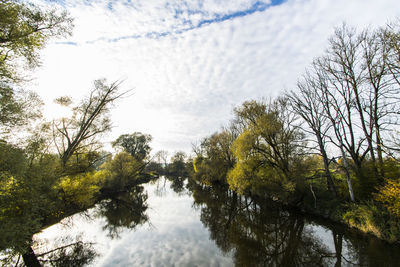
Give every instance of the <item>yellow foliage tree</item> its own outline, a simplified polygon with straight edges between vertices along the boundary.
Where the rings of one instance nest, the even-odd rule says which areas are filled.
[[[400,218],[400,180],[389,180],[387,179],[385,184],[384,186],[380,188],[379,192],[375,194],[375,199],[383,204],[393,216]]]
[[[62,179],[57,186],[61,189],[63,193],[62,198],[69,203],[74,204],[80,207],[87,207],[95,203],[96,197],[109,174],[107,170],[101,170],[95,173],[95,171],[76,175],[72,176],[67,176]]]
[[[287,104],[286,100],[280,98],[268,104],[261,102],[254,101],[246,102],[239,108],[235,109],[237,119],[244,129],[237,139],[232,143],[232,150],[233,154],[237,160],[235,166],[228,174],[228,182],[231,188],[241,193],[248,191],[257,194],[267,194],[273,197],[284,199],[293,194],[297,187],[299,179],[297,173],[298,170],[304,170],[298,155],[301,154],[301,144],[303,140],[303,136],[293,124],[295,119],[292,115],[288,115]]]

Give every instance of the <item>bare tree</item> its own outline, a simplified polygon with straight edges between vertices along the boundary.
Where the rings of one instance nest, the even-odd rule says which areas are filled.
[[[125,95],[128,91],[123,92],[119,92],[119,86],[122,82],[114,82],[107,86],[105,79],[94,81],[94,87],[90,92],[89,96],[84,99],[79,105],[73,108],[73,114],[71,118],[63,118],[57,121],[53,121],[53,136],[54,142],[64,166],[71,156],[76,153],[92,151],[99,148],[100,143],[98,137],[111,129],[111,122],[109,116],[110,107],[115,100]],[[65,99],[58,99],[59,102],[70,102]]]
[[[375,134],[375,139],[371,141],[375,144],[378,161],[376,166],[379,166],[379,174],[378,178],[382,179],[384,177],[383,160],[384,146],[383,133],[393,130],[393,126],[397,124],[396,119],[398,111],[399,98],[398,95],[400,92],[399,88],[396,84],[396,75],[391,75],[390,64],[390,40],[384,30],[371,32],[365,31],[362,34],[362,39],[363,61],[366,67],[366,76],[365,81],[367,89],[364,98],[365,106],[364,108],[369,117],[370,127],[370,132]]]
[[[314,61],[313,67],[315,68],[316,80],[315,85],[319,93],[318,99],[322,104],[325,116],[327,117],[330,122],[333,135],[331,134],[327,135],[329,141],[339,148],[343,160],[345,173],[348,185],[349,192],[351,200],[355,200],[354,194],[350,177],[349,165],[346,152],[350,155],[358,172],[361,173],[361,164],[367,152],[360,155],[360,151],[362,148],[364,139],[357,140],[357,137],[354,131],[354,118],[352,106],[352,90],[341,90],[345,88],[341,81],[333,82],[330,80],[329,73],[324,68],[324,64],[328,64],[326,58],[320,58]]]
[[[362,177],[361,166],[362,162],[365,158],[366,154],[370,155],[374,167],[375,177],[378,177],[377,173],[375,155],[373,145],[373,125],[372,114],[366,113],[370,91],[369,85],[366,78],[368,68],[363,59],[364,54],[362,47],[363,41],[366,40],[364,34],[356,35],[355,29],[349,28],[345,25],[340,28],[336,29],[335,34],[330,40],[330,46],[325,57],[318,61],[318,67],[325,72],[325,76],[328,80],[330,87],[330,92],[331,98],[336,98],[341,99],[346,112],[342,119],[347,123],[346,127],[351,138],[351,146],[355,146],[357,131],[361,130],[364,136],[359,138],[357,142],[363,143],[365,140],[366,146],[362,152],[352,149],[349,152],[356,165],[357,175]],[[362,146],[357,145],[357,149],[361,150]],[[341,110],[337,113],[341,116]]]
[[[387,129],[383,129],[391,131],[392,139],[388,144],[381,144],[387,154],[393,155],[393,152],[400,152],[400,147],[398,139],[398,128],[396,128],[400,123],[399,119],[400,111],[400,18],[397,21],[389,25],[382,30],[381,34],[383,35],[382,39],[386,40],[387,49],[387,53],[385,56],[387,67],[389,71],[391,78],[391,87],[386,91],[387,96],[387,100],[390,99],[391,100],[387,105],[388,107],[383,115],[387,115],[388,112],[390,115],[384,122]]]
[[[167,165],[168,158],[169,154],[169,152],[165,150],[161,150],[159,151],[155,154],[155,158],[157,158],[159,164],[163,164],[164,169]]]
[[[303,131],[313,134],[317,140],[318,148],[319,152],[322,157],[324,165],[325,176],[327,180],[327,184],[328,190],[337,195],[337,193],[329,168],[329,160],[326,149],[327,135],[328,132],[331,127],[330,123],[325,113],[322,100],[320,101],[318,86],[318,83],[312,73],[307,72],[297,84],[297,93],[292,91],[286,95],[294,112],[300,116],[304,120],[308,126],[308,130],[306,127],[302,127]]]
[[[391,24],[383,30],[383,33],[385,37],[388,42],[389,54],[388,52],[387,62],[390,73],[393,75],[394,81],[399,87],[400,85],[400,18],[398,21]]]
[[[362,139],[366,144],[361,156],[362,160],[368,154],[371,160],[375,177],[379,180],[384,176],[383,165],[383,150],[384,144],[382,136],[384,132],[392,131],[398,124],[400,83],[400,57],[399,48],[400,39],[395,32],[390,33],[387,29],[376,31],[366,30],[357,35],[355,30],[344,26],[336,30],[335,34],[330,40],[330,46],[324,59],[318,61],[320,68],[325,72],[330,84],[337,92],[335,96],[339,96],[344,101],[345,105],[353,115],[353,132],[362,131],[363,135]]]

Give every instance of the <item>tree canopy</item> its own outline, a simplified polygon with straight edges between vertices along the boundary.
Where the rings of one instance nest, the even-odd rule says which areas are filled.
[[[145,134],[139,133],[141,132],[136,132],[132,134],[124,134],[118,137],[112,144],[113,147],[116,147],[121,148],[135,158],[135,159],[140,161],[145,159],[149,154],[151,149],[149,145],[152,139],[151,135]]]
[[[50,10],[43,10],[31,3],[17,0],[0,0],[0,23],[1,27],[0,36],[0,73],[1,83],[21,81],[22,75],[18,71],[22,64],[28,67],[36,67],[40,63],[39,58],[38,51],[43,48],[50,38],[60,37],[70,35],[73,26],[71,18],[66,11],[60,12],[54,9]]]
[[[17,0],[0,0],[0,23],[1,27],[0,32],[0,134],[8,133],[12,127],[19,126],[27,123],[31,119],[35,119],[42,114],[38,109],[41,105],[41,101],[35,93],[22,90],[16,86],[26,79],[27,74],[25,70],[37,67],[40,63],[39,51],[53,38],[69,36],[73,28],[72,19],[65,10],[60,12],[54,9],[48,10],[44,10],[33,4]]]

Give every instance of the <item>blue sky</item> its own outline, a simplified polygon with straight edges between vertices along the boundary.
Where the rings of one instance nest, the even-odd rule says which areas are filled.
[[[153,150],[166,149],[170,151],[183,150],[190,152],[191,144],[216,131],[232,117],[232,109],[245,100],[278,95],[282,90],[294,88],[297,80],[314,57],[321,55],[334,28],[345,22],[360,29],[382,26],[400,16],[400,0],[308,0],[264,1],[240,0],[235,1],[221,0],[186,0],[182,1],[162,0],[108,1],[92,0],[48,1],[34,0],[39,3],[67,9],[75,19],[75,27],[73,36],[60,40],[54,40],[42,52],[42,67],[32,74],[33,78],[32,86],[47,103],[46,114],[50,117],[59,112],[52,103],[53,99],[61,95],[69,95],[78,100],[88,91],[94,79],[104,77],[111,81],[123,79],[122,89],[133,89],[133,96],[120,100],[112,111],[114,127],[107,140],[113,140],[121,134],[138,131],[153,134]]]
[[[279,5],[285,2],[285,0],[275,0],[271,1],[261,1],[249,2],[249,4],[241,8],[227,12],[222,11],[218,12],[208,12],[204,8],[203,4],[199,4],[197,8],[191,8],[184,1],[178,5],[172,5],[167,1],[165,1],[165,9],[169,11],[173,18],[180,22],[177,26],[161,31],[156,31],[144,32],[140,34],[135,34],[115,37],[113,38],[100,37],[94,40],[87,40],[86,43],[94,43],[98,41],[118,42],[119,41],[129,39],[137,39],[142,38],[157,39],[173,35],[177,35],[216,23],[220,23],[251,15],[257,12],[262,12],[271,7]],[[115,1],[109,1],[104,4],[106,9],[112,14],[115,10],[114,6],[119,4],[128,9],[132,8],[137,9],[136,5],[132,1],[128,0],[119,2]],[[49,3],[56,3],[65,8],[69,7],[65,1],[54,1],[50,0]],[[78,45],[78,42],[66,41],[61,41],[57,44]],[[94,1],[82,1],[82,4],[86,6],[93,7]],[[195,21],[191,20],[189,16],[195,16],[198,15],[202,17],[202,19]]]

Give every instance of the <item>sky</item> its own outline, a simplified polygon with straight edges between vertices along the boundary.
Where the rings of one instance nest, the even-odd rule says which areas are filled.
[[[90,0],[33,0],[39,4],[68,10],[74,21],[73,35],[63,39],[52,40],[41,52],[42,66],[33,73],[32,87],[46,103],[45,114],[49,117],[60,115],[62,111],[52,102],[56,97],[68,95],[79,102],[91,88],[94,79],[105,78],[110,82],[122,80],[121,90],[132,90],[128,97],[118,100],[112,111],[113,130],[106,138],[106,144],[123,134],[140,132],[153,135],[152,147],[154,152],[163,149],[171,153],[180,150],[190,153],[193,144],[221,129],[233,117],[232,109],[247,100],[274,97],[286,90],[295,89],[296,82],[315,57],[322,55],[334,28],[346,23],[359,29],[379,27],[400,17],[400,0],[241,0],[116,0],[112,1]]]

